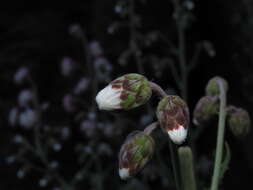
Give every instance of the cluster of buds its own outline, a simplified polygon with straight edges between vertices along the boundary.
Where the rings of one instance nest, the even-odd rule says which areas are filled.
[[[219,113],[219,103],[220,87],[222,87],[226,92],[228,89],[228,84],[225,79],[222,78],[218,76],[217,76],[215,77],[214,77],[208,81],[205,91],[206,91],[206,95],[201,98],[200,99],[196,105],[193,114],[193,123],[198,126],[203,124],[211,119],[211,118]]]
[[[225,92],[226,91],[228,90],[228,84],[225,79],[217,76],[210,79],[206,87],[206,96],[202,97],[197,104],[195,108],[194,113],[193,123],[196,125],[200,125],[209,120],[214,116],[218,114],[219,112],[219,96],[221,92],[220,89],[223,88]],[[249,133],[251,122],[249,115],[247,111],[241,108],[238,108],[234,106],[227,106],[226,110],[228,117],[227,122],[228,120],[228,125],[232,133],[237,137],[243,137],[247,135]]]
[[[142,75],[133,73],[124,75],[114,80],[97,94],[96,99],[99,109],[104,110],[129,110],[140,106],[146,103],[150,98],[152,94],[152,90],[164,98],[159,102],[156,113],[158,121],[150,125],[143,131],[136,131],[128,136],[119,153],[119,174],[122,179],[127,179],[137,174],[146,164],[152,157],[154,150],[154,141],[150,134],[156,127],[158,123],[162,129],[170,138],[175,144],[182,144],[185,140],[187,135],[189,120],[189,112],[187,104],[178,96],[169,96],[157,85],[149,81]]]

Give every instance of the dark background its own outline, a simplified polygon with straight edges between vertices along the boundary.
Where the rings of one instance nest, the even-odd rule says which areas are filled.
[[[108,34],[107,29],[110,24],[120,18],[114,13],[115,0],[85,0],[69,2],[47,2],[30,4],[19,1],[14,3],[8,2],[0,7],[0,79],[1,83],[0,92],[0,153],[2,154],[0,166],[0,189],[34,189],[37,184],[31,179],[20,180],[15,177],[16,166],[6,166],[3,161],[6,154],[11,148],[8,143],[13,133],[6,120],[10,107],[14,105],[19,88],[14,85],[12,80],[14,72],[22,65],[29,66],[33,70],[33,75],[39,86],[41,99],[51,99],[56,102],[58,95],[66,88],[59,77],[59,63],[63,56],[70,56],[82,63],[85,59],[81,42],[69,34],[69,27],[73,24],[80,24],[86,33],[88,41],[98,40],[104,48],[106,57],[110,60],[114,68],[112,78],[128,72],[137,72],[136,65],[130,64],[124,68],[117,63],[117,57],[128,46],[128,32],[123,29],[112,35]],[[213,45],[217,55],[211,59],[205,54],[201,54],[198,66],[194,69],[189,78],[189,104],[191,111],[204,92],[205,85],[211,77],[219,75],[227,79],[229,85],[228,100],[234,104],[248,110],[251,116],[253,112],[253,77],[252,73],[253,49],[253,2],[246,0],[239,1],[231,0],[214,0],[200,1],[196,0],[193,13],[195,18],[191,26],[186,32],[187,46],[190,55],[193,51],[193,43],[203,40],[209,40]],[[231,148],[232,158],[229,169],[224,178],[223,189],[250,188],[253,184],[253,155],[252,151],[253,135],[252,131],[244,140],[237,140],[228,132],[226,136]],[[171,25],[173,8],[170,1],[153,1],[147,0],[145,4],[138,4],[136,11],[142,16],[142,32],[157,30],[173,39],[175,34],[174,25]],[[206,129],[198,142],[197,146],[201,152],[209,152],[215,144],[216,127]],[[162,78],[155,78],[151,68],[147,67],[145,71],[146,77],[158,82],[162,86],[166,86],[171,81],[166,81],[166,70]],[[55,112],[54,118],[59,121],[62,116]],[[147,51],[160,51],[154,47]],[[66,165],[71,164],[66,161]]]

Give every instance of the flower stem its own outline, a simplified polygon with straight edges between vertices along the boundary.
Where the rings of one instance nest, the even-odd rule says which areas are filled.
[[[194,171],[194,167],[192,151],[190,147],[186,146],[184,147],[180,147],[178,150],[179,161],[180,163],[181,177],[183,188],[183,190],[196,190],[196,183]]]
[[[217,143],[216,147],[215,162],[213,175],[212,179],[211,190],[218,190],[220,174],[220,170],[222,158],[223,148],[224,140],[225,128],[226,110],[226,92],[223,86],[221,81],[217,81],[219,86],[220,92],[220,104],[219,113],[218,130]]]
[[[158,125],[158,122],[154,122],[152,123],[145,128],[144,131],[145,134],[150,135],[154,129],[156,129]]]
[[[180,186],[179,183],[180,185],[179,178],[178,169],[176,163],[176,154],[175,156],[173,145],[170,139],[169,138],[169,143],[170,155],[172,163],[172,167],[175,180],[176,189],[179,190],[180,190]]]
[[[168,95],[160,86],[153,82],[149,81],[149,85],[152,90],[159,96],[164,97],[168,96]]]

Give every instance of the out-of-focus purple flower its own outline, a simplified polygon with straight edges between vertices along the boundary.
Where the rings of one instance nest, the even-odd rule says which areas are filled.
[[[93,154],[94,152],[93,148],[89,145],[83,147],[83,151],[87,154]]]
[[[34,96],[33,92],[29,89],[24,89],[26,90],[23,90],[19,93],[18,98],[18,102],[21,107],[27,107],[34,97]]]
[[[99,57],[95,59],[94,63],[95,67],[98,80],[105,82],[109,82],[111,80],[110,75],[112,71],[112,66],[110,62],[104,57]]]
[[[96,118],[96,113],[93,111],[92,111],[87,114],[89,115],[87,115],[89,120],[95,120]]]
[[[104,53],[102,48],[99,42],[95,40],[93,42],[92,40],[89,44],[89,49],[92,56],[96,58],[97,57],[104,55],[102,54]]]
[[[13,141],[14,143],[19,144],[23,142],[23,137],[20,135],[16,135],[15,137],[14,135]]]
[[[34,126],[38,120],[38,116],[36,112],[32,109],[26,109],[26,110],[20,113],[19,118],[19,122],[20,126],[24,127],[25,128],[30,128]]]
[[[79,38],[83,35],[82,32],[81,26],[78,24],[73,24],[69,26],[69,34]]]
[[[85,120],[80,123],[80,128],[83,133],[84,131],[84,133],[86,136],[91,138],[92,137],[96,134],[96,129],[95,122],[90,120]]]
[[[78,95],[85,91],[88,87],[90,82],[90,80],[84,77],[82,78],[81,78],[77,84],[74,89],[74,94]]]
[[[9,113],[8,119],[9,123],[11,126],[15,126],[17,123],[19,115],[19,111],[18,108],[15,107],[11,109]]]
[[[63,58],[61,64],[61,74],[65,77],[66,77],[70,76],[74,69],[75,65],[75,64],[72,58],[66,56],[66,57]]]
[[[76,109],[76,107],[74,103],[74,99],[73,95],[69,94],[66,94],[63,98],[63,103],[62,101],[63,107],[65,111],[70,113],[75,111]]]
[[[145,126],[151,122],[152,121],[152,117],[150,115],[146,114],[142,116],[141,116],[140,120],[140,124],[143,126]]]
[[[112,149],[109,144],[105,143],[100,143],[97,148],[97,150],[98,154],[102,155],[111,156],[113,153]]]
[[[66,140],[70,135],[70,131],[68,127],[63,127],[61,130],[61,136],[63,140]]]
[[[17,176],[20,180],[21,179],[25,177],[25,171],[23,169],[19,169],[17,172]]]
[[[46,187],[48,184],[48,179],[44,178],[41,178],[39,181],[39,186],[42,187]]]
[[[52,145],[52,149],[56,152],[57,152],[61,151],[62,147],[63,146],[59,143],[55,143]]]
[[[59,167],[59,162],[54,160],[54,162],[53,160],[50,164],[50,167],[53,169],[55,169]]]
[[[16,160],[17,159],[13,156],[8,156],[6,159],[6,163],[9,164],[11,164],[15,162]]]
[[[19,68],[15,74],[14,77],[14,82],[17,84],[22,84],[27,78],[29,74],[29,72],[28,68],[23,66],[24,67]]]

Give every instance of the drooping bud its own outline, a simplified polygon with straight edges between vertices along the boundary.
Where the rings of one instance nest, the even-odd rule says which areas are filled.
[[[247,135],[249,133],[251,124],[251,120],[249,115],[247,111],[241,108],[237,108],[233,106],[232,106],[228,108],[228,122],[230,129],[235,136],[238,137],[243,137]]]
[[[226,80],[221,77],[217,76],[215,77],[214,77],[211,79],[209,81],[206,87],[206,95],[215,96],[220,94],[220,89],[219,84],[220,82],[225,90],[226,92],[228,89],[228,84]]]
[[[181,144],[185,141],[187,134],[188,127],[189,121],[189,110],[187,104],[178,96],[166,96],[159,102],[156,113],[160,125],[164,132],[168,133],[169,136],[172,141],[177,144]]]
[[[129,135],[128,136],[121,148],[119,155],[119,174],[122,180],[123,179],[127,179],[134,176],[135,175],[141,170],[142,170],[147,163],[152,157],[154,150],[155,143],[152,137],[141,131],[135,131]]]
[[[214,115],[218,113],[219,109],[218,99],[217,97],[207,96],[203,96],[198,102],[194,110],[193,115],[193,123],[196,125],[200,125],[212,118]]]
[[[96,97],[96,101],[100,110],[112,110],[119,109],[128,110],[137,107],[146,103],[149,99],[152,93],[148,80],[143,76],[139,74],[127,74],[116,79],[98,93]]]

